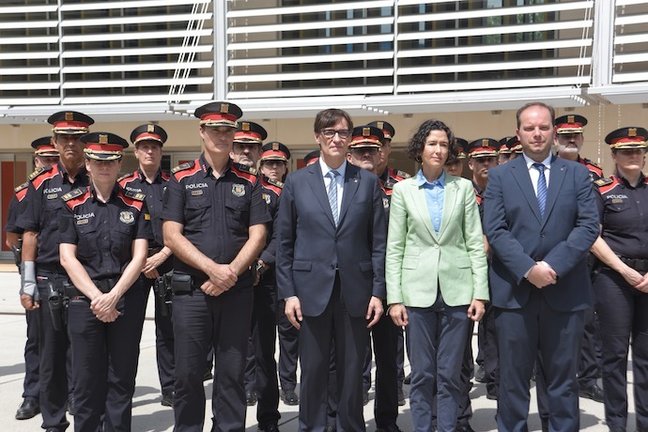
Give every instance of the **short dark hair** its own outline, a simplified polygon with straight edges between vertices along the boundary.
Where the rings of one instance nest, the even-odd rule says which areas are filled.
[[[350,116],[346,111],[339,109],[331,108],[320,111],[316,116],[314,123],[314,133],[320,133],[324,129],[334,126],[336,123],[342,119],[346,120],[349,130],[353,130],[353,123]]]
[[[417,162],[421,163],[421,156],[427,138],[430,132],[434,130],[439,130],[443,131],[447,134],[449,143],[448,152],[448,157],[445,163],[452,163],[457,157],[458,153],[454,135],[449,127],[444,122],[435,119],[431,119],[422,123],[417,131],[411,139],[407,149],[408,156]]]
[[[521,128],[520,127],[520,116],[522,112],[531,107],[536,106],[542,107],[548,110],[550,114],[552,126],[554,125],[555,119],[555,111],[553,107],[549,105],[538,101],[534,101],[536,102],[531,102],[524,105],[516,111],[516,119],[517,129]]]

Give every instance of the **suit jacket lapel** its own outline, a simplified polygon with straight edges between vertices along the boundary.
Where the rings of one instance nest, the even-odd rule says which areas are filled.
[[[451,176],[446,175],[446,182],[444,194],[444,203],[442,215],[442,219],[440,228],[439,233],[439,237],[442,236],[447,226],[453,215],[455,207],[457,195],[457,185],[455,180],[450,177]]]
[[[423,220],[425,226],[428,231],[433,238],[438,241],[438,237],[432,225],[429,212],[427,205],[427,201],[424,189],[420,187],[414,183],[411,183],[411,188],[412,202],[413,202],[421,220]]]
[[[542,219],[534,189],[532,184],[527,166],[524,157],[519,157],[508,163],[511,165],[511,171],[523,195],[529,203],[533,213],[539,222],[542,223]]]
[[[347,163],[345,174],[343,192],[342,201],[339,218],[339,227],[342,223],[345,215],[349,207],[353,200],[358,188],[360,179],[359,176],[359,168],[351,164]]]
[[[304,169],[309,169],[308,183],[311,188],[316,199],[321,206],[325,214],[328,218],[333,226],[335,225],[331,209],[329,203],[325,185],[324,182],[319,163],[315,163]]]
[[[547,201],[545,211],[545,221],[546,221],[555,204],[564,179],[566,174],[566,169],[567,167],[564,161],[554,156],[551,162]]]

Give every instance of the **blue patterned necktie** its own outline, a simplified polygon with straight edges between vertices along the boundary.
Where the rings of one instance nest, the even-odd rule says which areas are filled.
[[[330,170],[326,175],[330,180],[330,182],[327,191],[329,203],[335,223],[337,227],[339,220],[338,206],[337,187],[337,183],[336,178],[341,174],[335,170]]]
[[[547,186],[546,179],[544,171],[545,169],[545,165],[541,163],[533,163],[533,167],[539,172],[539,176],[537,184],[537,198],[541,216],[544,217],[547,195]]]

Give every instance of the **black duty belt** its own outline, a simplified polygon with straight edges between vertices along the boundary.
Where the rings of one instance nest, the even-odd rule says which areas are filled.
[[[619,256],[620,260],[627,265],[635,270],[639,272],[648,272],[648,259],[634,258],[630,258]]]

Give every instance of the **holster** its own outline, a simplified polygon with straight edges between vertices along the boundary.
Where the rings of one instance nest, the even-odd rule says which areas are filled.
[[[194,289],[193,284],[193,279],[191,275],[174,272],[171,280],[171,284],[172,290],[174,295],[186,295],[191,293]]]

